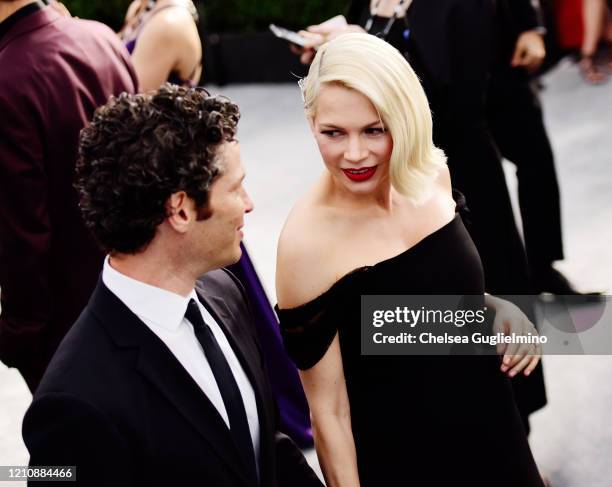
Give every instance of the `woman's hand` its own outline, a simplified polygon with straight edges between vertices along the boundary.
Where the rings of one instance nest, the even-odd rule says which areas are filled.
[[[518,307],[511,302],[489,295],[485,295],[485,304],[496,311],[492,330],[493,334],[501,333],[505,335],[534,336],[539,336],[535,327]],[[541,359],[541,345],[533,343],[511,343],[509,344],[498,344],[497,349],[498,353],[504,355],[501,367],[502,372],[506,373],[509,377],[513,377],[522,371],[525,376],[529,376]]]

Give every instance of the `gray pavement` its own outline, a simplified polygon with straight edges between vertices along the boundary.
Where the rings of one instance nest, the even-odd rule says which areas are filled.
[[[580,77],[575,66],[563,62],[557,69],[546,77],[543,98],[547,123],[555,151],[562,195],[566,259],[558,266],[582,289],[612,289],[612,83],[597,87],[587,86]],[[242,154],[248,174],[246,185],[255,203],[255,211],[247,217],[246,242],[271,299],[274,300],[274,275],[276,243],[284,220],[296,199],[320,174],[322,165],[302,112],[300,95],[297,85],[273,85],[232,86],[219,90],[239,103],[243,114],[239,132]],[[537,462],[556,487],[612,487],[612,420],[609,415],[612,405],[612,357],[552,357],[545,357],[549,405],[532,417],[533,432],[530,439]],[[0,364],[0,465],[27,464],[28,456],[20,435],[22,417],[31,397],[20,375]],[[506,173],[511,191],[515,193],[516,183],[512,165],[506,165]],[[1,483],[7,486],[24,485],[19,483]]]

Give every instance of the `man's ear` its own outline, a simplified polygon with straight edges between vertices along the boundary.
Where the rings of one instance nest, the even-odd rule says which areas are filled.
[[[197,219],[197,214],[194,200],[187,195],[183,190],[170,195],[166,203],[167,217],[166,219],[169,225],[176,231],[180,233],[185,233],[188,229],[191,223]]]

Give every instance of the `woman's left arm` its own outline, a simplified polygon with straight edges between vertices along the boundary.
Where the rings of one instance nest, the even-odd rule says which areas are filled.
[[[523,312],[515,304],[500,298],[485,294],[485,305],[496,312],[493,327],[493,333],[512,334],[526,336],[539,336],[535,327]],[[540,343],[511,343],[509,344],[499,344],[497,350],[504,355],[501,367],[502,372],[506,373],[509,377],[513,377],[522,371],[525,376],[529,376],[540,360],[542,352]]]

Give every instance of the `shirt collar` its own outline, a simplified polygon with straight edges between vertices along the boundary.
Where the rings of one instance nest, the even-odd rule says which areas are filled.
[[[19,9],[9,16],[4,21],[0,22],[0,39],[2,39],[7,32],[16,24],[21,20],[31,14],[45,7],[43,3],[39,1],[36,1],[25,6]]]
[[[198,302],[198,297],[194,290],[186,297],[177,294],[126,276],[112,267],[107,256],[104,262],[102,277],[104,284],[135,314],[141,319],[153,323],[170,331],[177,331],[184,317],[189,302],[191,298]]]

